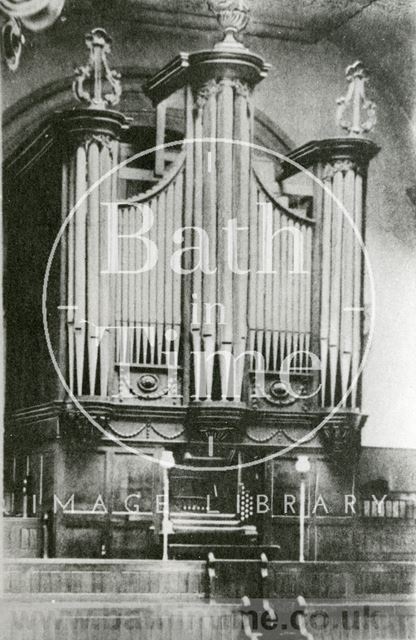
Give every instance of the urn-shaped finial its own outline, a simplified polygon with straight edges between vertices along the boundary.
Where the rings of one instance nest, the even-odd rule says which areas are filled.
[[[87,104],[90,108],[99,109],[103,109],[114,106],[119,103],[121,92],[120,76],[119,72],[110,69],[108,62],[107,57],[111,52],[111,46],[112,40],[105,30],[100,28],[97,28],[86,35],[85,41],[90,53],[88,62],[85,66],[81,66],[75,70],[75,78],[73,84],[73,91],[77,99],[82,102]]]
[[[208,0],[209,9],[214,13],[220,26],[224,33],[224,37],[223,41],[217,44],[215,48],[243,48],[244,45],[236,38],[236,35],[243,31],[246,27],[249,21],[250,5],[249,0]]]
[[[366,69],[361,61],[357,61],[346,68],[346,77],[349,84],[346,95],[337,100],[338,109],[336,117],[337,123],[340,127],[348,132],[351,137],[358,137],[372,130],[376,123],[376,107],[375,103],[367,98],[365,92],[365,86],[369,79]],[[365,119],[363,119],[363,112],[365,112]]]

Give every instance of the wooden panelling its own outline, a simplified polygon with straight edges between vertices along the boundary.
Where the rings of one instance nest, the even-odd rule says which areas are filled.
[[[303,563],[295,562],[273,561],[267,563],[267,577],[261,580],[261,566],[260,557],[258,561],[240,561],[218,560],[215,563],[216,578],[214,582],[214,596],[220,598],[239,598],[243,592],[250,597],[295,598],[301,593],[307,599],[341,599],[369,597],[380,597],[381,599],[390,594],[405,596],[413,595],[416,587],[416,562],[307,562]]]
[[[4,536],[4,553],[6,557],[23,558],[30,558],[39,557],[41,553],[42,543],[42,529],[40,520],[37,518],[8,518],[3,518]]]
[[[205,563],[198,561],[171,561],[167,563],[159,560],[109,561],[9,560],[5,561],[5,589],[7,593],[58,594],[78,593],[89,594],[155,594],[162,593],[174,598],[181,594],[203,597],[208,594],[212,597],[237,599],[245,595],[255,598],[267,594],[271,597],[291,598],[303,593],[306,598],[342,598],[384,596],[391,594],[409,596],[416,591],[416,562],[410,562],[304,562],[271,561],[267,563],[268,578],[262,581],[260,570],[262,566],[259,560],[237,560],[219,559],[215,561],[215,579],[208,588]]]
[[[250,614],[251,626],[257,614],[257,632],[266,629],[261,617],[265,610],[265,599],[278,615],[279,629],[294,629],[291,616],[297,596],[303,593],[307,603],[305,611],[307,627],[315,639],[366,640],[378,638],[393,640],[409,640],[415,636],[415,603],[409,600],[416,587],[416,563],[372,562],[359,564],[352,562],[313,563],[242,561],[217,560],[214,564],[216,577],[210,583],[211,592],[207,593],[204,564],[199,562],[95,562],[29,561],[6,562],[6,606],[2,612],[2,639],[7,640],[102,640],[136,640],[141,637],[151,640],[242,640],[242,595],[250,599],[244,603],[244,611]]]
[[[243,639],[241,607],[229,604],[187,604],[175,605],[159,602],[150,604],[122,603],[107,603],[104,607],[87,601],[83,604],[17,603],[7,606],[7,610],[3,616],[2,640],[37,640],[41,638],[45,640],[135,640],[141,639],[152,640],[238,640]],[[374,603],[368,607],[355,603],[343,602],[331,603],[308,603],[306,611],[307,628],[316,640],[367,640],[375,638],[385,638],[389,640],[409,640],[415,637],[415,615],[413,603]],[[300,638],[290,615],[295,609],[292,603],[271,600],[270,604],[279,614],[276,630],[261,621],[261,616],[264,612],[263,601],[251,602],[250,620],[253,624],[253,613],[258,612],[257,632],[263,632],[263,637]],[[286,635],[275,635],[281,628],[289,630]]]
[[[165,593],[175,597],[179,594],[203,595],[206,589],[205,580],[205,567],[203,562],[171,562],[167,564],[161,561],[81,561],[61,561],[57,560],[22,562],[7,560],[5,570],[5,592],[22,593],[73,593],[96,594],[109,593],[152,594]]]
[[[412,561],[416,560],[416,526],[414,522],[405,522],[395,521],[385,522],[345,516],[324,516],[317,518],[307,518],[306,523],[306,543],[305,552],[308,560],[329,561],[358,560],[364,562],[370,560]],[[273,518],[263,540],[265,544],[280,544],[279,558],[297,560],[299,556],[299,519],[294,516],[281,516]]]
[[[157,543],[153,528],[158,517],[156,513],[156,497],[160,492],[160,467],[151,460],[155,448],[144,448],[131,455],[119,449],[102,448],[97,451],[82,451],[76,449],[62,452],[62,464],[59,465],[54,514],[52,519],[56,532],[54,556],[72,558],[152,558],[158,556]],[[75,503],[68,502],[73,494]],[[62,507],[66,505],[65,513]]]
[[[234,606],[182,605],[171,606],[161,601],[151,605],[132,603],[123,605],[118,602],[103,607],[87,601],[81,605],[52,605],[44,603],[9,607],[3,623],[4,640],[38,640],[42,638],[46,640],[137,640],[141,638],[148,640],[215,640],[239,640],[241,636],[241,618],[238,608]]]

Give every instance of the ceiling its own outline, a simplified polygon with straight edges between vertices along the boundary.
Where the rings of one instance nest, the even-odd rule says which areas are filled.
[[[414,0],[251,0],[251,22],[247,33],[301,40],[307,42],[315,42],[362,13],[372,5],[378,5],[381,11],[396,19],[400,14],[406,15],[408,9],[415,5]],[[163,24],[204,29],[215,28],[215,20],[208,8],[207,0],[112,0],[67,0],[67,11],[82,12],[88,7],[93,12],[117,15],[117,19],[140,20],[146,23],[154,21]]]
[[[384,13],[390,14],[395,20],[399,12],[406,13],[406,7],[413,5],[415,0],[251,0],[252,8],[251,12],[252,18],[248,32],[278,36],[290,39],[297,39],[309,42],[314,42],[328,35],[328,33],[338,28],[360,14],[372,5],[377,4]],[[206,0],[153,0],[149,2],[143,2],[139,0],[128,0],[132,5],[138,4],[155,8],[164,8],[176,13],[179,9],[203,16],[209,15]]]
[[[410,116],[413,111],[416,63],[415,47],[416,39],[416,0],[252,0],[251,21],[246,33],[262,37],[268,37],[312,43],[327,39],[351,53],[354,58],[360,57],[369,69],[400,103],[405,112]],[[215,19],[207,8],[207,0],[67,0],[65,13],[82,13],[86,11],[111,19],[125,20],[131,23],[164,25],[182,29],[203,30],[217,30]]]

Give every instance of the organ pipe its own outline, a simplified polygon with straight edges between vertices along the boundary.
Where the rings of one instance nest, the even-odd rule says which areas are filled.
[[[103,274],[107,264],[107,224],[106,211],[101,204],[116,198],[116,181],[110,176],[96,188],[92,187],[117,164],[118,144],[106,137],[97,135],[92,132],[80,140],[73,139],[67,148],[67,164],[68,170],[67,193],[63,200],[63,210],[69,215],[64,242],[66,249],[67,297],[66,301],[68,370],[69,388],[78,395],[106,395],[110,393],[110,372],[111,342],[110,335],[115,319],[112,315],[111,277]]]
[[[182,361],[184,401],[243,401],[247,366],[256,373],[279,374],[286,360],[302,374],[310,364],[309,351],[317,352],[321,362],[321,407],[358,408],[360,387],[350,386],[359,373],[362,345],[363,275],[362,250],[353,228],[364,233],[367,165],[377,149],[373,144],[359,138],[314,142],[290,154],[313,168],[324,188],[314,188],[313,215],[284,204],[257,174],[251,144],[253,137],[252,89],[266,71],[263,62],[242,50],[232,62],[221,49],[202,53],[195,60],[182,58],[174,65],[154,81],[157,109],[157,141],[164,141],[166,125],[166,99],[174,90],[183,89],[185,109],[185,141],[171,168],[166,168],[173,154],[156,154],[155,175],[161,178],[149,191],[119,202],[116,172],[102,180],[119,162],[119,139],[125,120],[116,112],[87,109],[67,115],[68,142],[63,163],[62,213],[65,217],[78,202],[75,213],[68,221],[63,246],[66,263],[67,372],[71,390],[78,395],[112,396],[118,392],[128,393],[128,381],[122,372],[129,367],[176,369]],[[147,257],[146,246],[136,238],[137,231],[150,221],[147,237],[157,248],[157,260],[152,269],[142,269]],[[112,251],[107,233],[110,215],[116,215],[117,252],[119,273],[112,273],[107,264]],[[172,269],[172,258],[180,245],[183,249],[182,274]],[[103,203],[118,202],[111,212]]]

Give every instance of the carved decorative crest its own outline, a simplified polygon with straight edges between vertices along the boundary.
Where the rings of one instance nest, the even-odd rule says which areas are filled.
[[[8,67],[11,71],[16,71],[19,65],[20,59],[22,52],[23,46],[25,42],[25,38],[23,34],[20,20],[11,17],[4,25],[2,29],[2,33],[3,51],[6,63]]]
[[[219,443],[226,441],[233,435],[234,430],[233,426],[222,425],[214,426],[202,427],[201,426],[200,431],[208,440],[211,436],[214,442]]]
[[[54,23],[61,13],[66,0],[0,0],[0,10],[10,17],[21,20],[22,24],[28,29],[35,32],[40,31],[48,27]]]
[[[365,91],[365,86],[369,78],[361,60],[356,62],[346,68],[346,76],[349,86],[346,95],[336,100],[338,107],[336,116],[337,122],[341,128],[347,131],[352,136],[359,136],[372,130],[376,123],[376,106],[374,102],[366,98]],[[362,111],[366,112],[366,120],[362,120]],[[351,114],[350,120],[346,114],[349,109]]]
[[[65,0],[0,0],[0,11],[9,18],[4,24],[2,30],[3,53],[5,58],[6,63],[10,70],[16,71],[19,65],[20,58],[25,40],[22,30],[22,25],[28,30],[36,32],[40,31],[48,27],[54,23],[62,12]]]
[[[236,38],[236,34],[244,30],[248,24],[250,8],[249,0],[208,0],[209,9],[214,13],[220,26],[224,33],[224,37],[223,41],[217,44],[215,48],[225,48],[234,47],[242,48],[243,46]]]
[[[121,94],[121,89],[120,76],[119,72],[110,69],[107,58],[107,55],[111,53],[111,38],[104,29],[96,28],[86,36],[86,44],[90,52],[89,60],[87,64],[76,69],[73,85],[73,91],[77,99],[82,102],[88,104],[89,108],[99,109],[103,109],[117,105],[119,102]],[[105,92],[105,86],[107,82],[111,88],[110,92]]]
[[[72,411],[64,410],[60,413],[59,421],[60,436],[69,448],[73,448],[77,449],[82,448],[87,449],[95,446],[100,441],[102,434],[85,415],[77,411]],[[95,420],[104,428],[108,428],[108,417],[104,415],[102,416],[94,416]]]
[[[321,441],[329,459],[336,464],[347,461],[353,462],[357,460],[360,452],[361,442],[361,424],[358,420],[358,424],[353,424],[353,421],[346,421],[345,424],[338,425],[327,423],[319,432]]]

